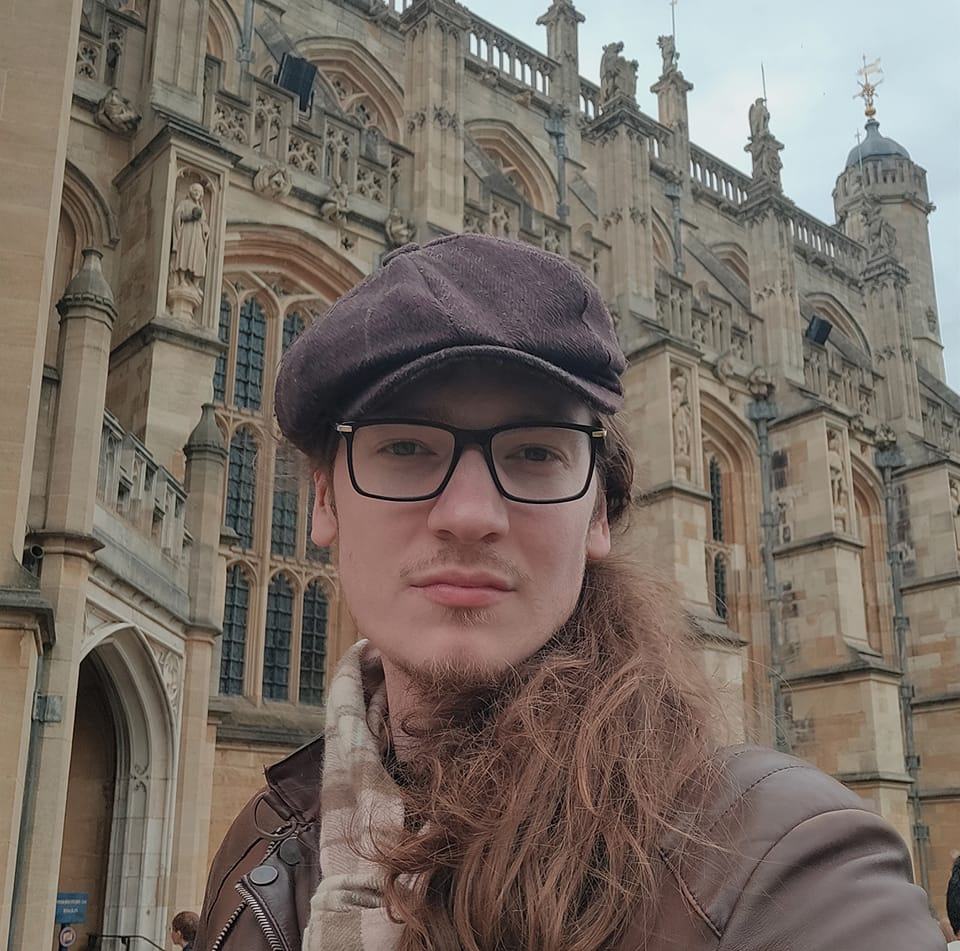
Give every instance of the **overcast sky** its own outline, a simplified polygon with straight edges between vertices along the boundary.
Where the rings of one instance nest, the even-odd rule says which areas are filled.
[[[771,131],[784,143],[782,176],[785,193],[803,209],[830,224],[835,221],[831,192],[865,119],[862,100],[852,98],[858,89],[856,72],[865,53],[869,62],[880,56],[884,75],[876,103],[881,133],[900,142],[927,172],[930,198],[937,205],[929,220],[948,382],[960,390],[960,69],[955,58],[960,31],[960,0],[677,0],[677,43],[683,75],[696,86],[688,97],[691,141],[748,173],[750,158],[743,150],[748,134],[747,109],[761,91],[761,59],[765,67]],[[657,36],[670,31],[670,0],[573,0],[587,21],[580,27],[580,72],[597,83],[603,44],[622,39],[626,58],[639,60],[637,100],[642,110],[656,117],[656,97],[648,90],[661,70]],[[549,7],[549,0],[464,0],[474,12],[538,49],[546,50],[545,29],[534,22]]]

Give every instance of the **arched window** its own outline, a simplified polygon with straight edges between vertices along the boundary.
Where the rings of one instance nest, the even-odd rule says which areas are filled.
[[[722,474],[719,462],[715,457],[711,457],[709,464],[709,479],[711,502],[711,536],[713,541],[720,542],[724,541],[723,495]]]
[[[266,320],[262,307],[255,298],[250,298],[240,307],[238,326],[236,361],[234,381],[234,404],[242,408],[257,409],[261,408],[266,341]]]
[[[240,695],[243,691],[245,642],[250,588],[245,572],[240,565],[234,564],[227,570],[223,625],[219,687],[220,693],[226,695]]]
[[[290,663],[290,646],[293,621],[293,590],[286,576],[280,573],[273,577],[268,588],[267,607],[264,648],[263,681],[263,699],[288,699],[288,690]]]
[[[726,558],[722,553],[718,553],[714,558],[713,572],[714,576],[713,580],[714,610],[717,616],[724,621],[728,618],[727,593],[727,571]]]
[[[218,335],[219,342],[226,348],[218,355],[215,368],[213,386],[213,396],[215,401],[224,403],[226,394],[227,357],[230,339],[231,307],[227,295],[222,295],[220,305]]]
[[[276,555],[293,556],[296,552],[299,488],[296,473],[296,457],[287,445],[282,445],[277,449],[274,479],[271,541],[271,552]]]
[[[314,581],[304,591],[300,659],[300,674],[299,699],[301,703],[318,705],[323,702],[326,638],[328,614],[328,603],[320,582]]]
[[[231,441],[228,472],[225,523],[237,533],[241,545],[245,548],[253,548],[257,442],[251,431],[245,427],[237,430]]]
[[[301,314],[297,312],[290,312],[285,315],[283,323],[282,342],[282,351],[285,352],[292,343],[305,328],[305,321]]]

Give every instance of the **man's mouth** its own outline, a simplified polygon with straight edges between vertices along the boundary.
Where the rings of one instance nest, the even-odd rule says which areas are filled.
[[[506,579],[495,573],[483,571],[456,569],[446,569],[438,571],[428,572],[412,580],[411,587],[419,591],[429,600],[442,606],[461,608],[477,608],[490,607],[501,602],[514,590],[513,585]]]

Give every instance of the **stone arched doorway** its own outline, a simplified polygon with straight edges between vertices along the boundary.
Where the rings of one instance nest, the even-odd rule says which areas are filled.
[[[95,662],[87,659],[80,667],[65,820],[58,892],[87,894],[87,916],[84,922],[75,924],[80,947],[87,946],[89,933],[104,933],[103,927],[111,833],[113,824],[117,773],[117,733],[109,691],[109,685]]]
[[[167,906],[174,811],[180,665],[159,652],[136,626],[111,622],[92,632],[81,663],[59,890],[89,894],[87,921],[78,927],[80,948],[85,946],[84,934],[115,935],[140,935],[160,944],[165,939],[169,912]],[[105,939],[100,946],[106,948],[122,944]]]

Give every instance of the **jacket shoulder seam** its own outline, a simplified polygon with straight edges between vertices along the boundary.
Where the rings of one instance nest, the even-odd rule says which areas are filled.
[[[792,833],[807,823],[824,817],[841,813],[860,813],[873,818],[880,818],[868,809],[851,806],[844,806],[834,809],[828,809],[806,817],[793,825],[771,843],[764,853],[757,861],[743,885],[732,907],[723,929],[721,939],[725,939],[729,923],[735,916],[739,905],[754,878],[769,855]]]

